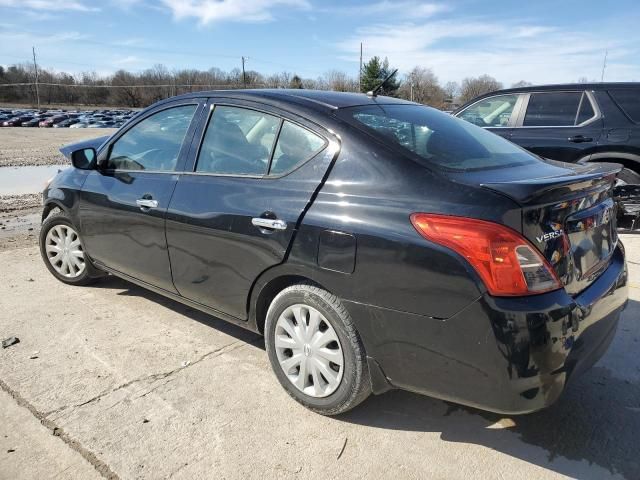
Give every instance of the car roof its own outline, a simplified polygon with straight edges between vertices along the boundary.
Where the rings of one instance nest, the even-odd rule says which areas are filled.
[[[591,90],[605,90],[615,88],[640,88],[640,82],[595,82],[591,83],[575,83],[559,84],[537,85],[505,89],[498,90],[482,95],[482,97],[498,94],[507,93],[518,93],[536,91],[545,91],[550,90],[554,91]]]
[[[167,99],[169,101],[185,98],[217,97],[259,101],[269,101],[269,103],[286,104],[303,107],[313,110],[324,111],[356,106],[398,104],[416,105],[415,103],[387,96],[372,96],[362,93],[341,92],[303,89],[236,89],[234,90],[216,90],[195,92]]]

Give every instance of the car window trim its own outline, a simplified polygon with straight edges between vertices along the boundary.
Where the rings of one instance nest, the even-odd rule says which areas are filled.
[[[510,96],[514,95],[517,96],[516,102],[513,109],[508,122],[506,126],[483,126],[479,128],[502,129],[513,128],[516,124],[515,120],[519,113],[519,108],[521,107],[523,100],[523,94],[518,92],[516,93],[499,93],[492,95],[487,96],[480,99],[466,106],[466,107],[455,114],[456,117],[464,120],[461,115],[470,108],[476,105],[481,102],[494,98],[505,96]]]
[[[599,108],[592,91],[586,90],[559,90],[557,91],[535,91],[527,92],[523,101],[522,110],[520,114],[515,128],[519,129],[528,128],[532,129],[547,128],[579,128],[587,126],[593,123],[601,118],[601,111]],[[569,93],[579,93],[582,92],[581,100],[579,104],[578,109],[574,118],[574,124],[585,94],[589,101],[594,112],[594,116],[577,125],[555,125],[533,126],[527,126],[523,125],[531,94]]]
[[[223,102],[216,102],[218,98],[210,97],[204,107],[208,109],[206,116],[203,120],[203,126],[198,143],[196,147],[192,166],[190,171],[185,169],[181,174],[190,175],[221,177],[251,178],[258,179],[278,179],[290,174],[304,165],[316,157],[326,149],[331,142],[327,137],[284,115],[267,109],[263,109],[258,106],[248,105],[233,102],[233,100],[222,96]],[[206,172],[196,172],[200,153],[209,124],[214,111],[217,106],[226,106],[236,108],[241,108],[251,110],[278,118],[280,121],[267,167],[266,173],[262,175],[244,174],[237,174]],[[275,175],[270,173],[270,169],[277,144],[285,120],[308,131],[320,137],[324,142],[324,146],[313,155],[307,159],[297,164],[292,168],[285,172]]]
[[[180,161],[186,153],[184,151],[190,143],[192,139],[188,139],[190,131],[195,128],[199,111],[203,104],[203,98],[191,98],[179,101],[161,105],[157,108],[151,110],[144,115],[139,117],[133,117],[137,122],[124,125],[127,127],[125,130],[116,132],[112,138],[101,147],[97,153],[98,161],[104,160],[108,160],[112,150],[113,145],[124,135],[141,122],[153,115],[172,108],[191,105],[195,105],[196,108],[186,132],[179,151],[176,167],[172,170],[151,170],[129,169],[102,169],[101,172],[108,173],[118,173],[122,172],[127,173],[142,172],[156,174],[171,174],[182,173],[185,166],[183,161],[179,169]],[[194,132],[190,132],[192,137]]]

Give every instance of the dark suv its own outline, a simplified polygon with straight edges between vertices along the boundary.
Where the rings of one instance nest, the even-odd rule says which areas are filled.
[[[292,397],[318,413],[337,414],[355,406],[370,394],[400,388],[501,412],[519,413],[537,410],[555,401],[571,378],[597,360],[610,344],[627,297],[627,275],[623,245],[618,241],[612,189],[619,165],[572,165],[544,160],[478,127],[428,107],[386,97],[304,90],[259,90],[253,91],[199,92],[162,101],[146,109],[110,137],[86,141],[62,149],[76,167],[61,171],[43,192],[44,213],[39,245],[46,266],[56,278],[70,285],[83,285],[109,272],[168,297],[265,335],[266,349],[277,378]]]
[[[486,128],[542,157],[571,163],[609,162],[621,164],[625,167],[617,177],[627,184],[640,184],[640,83],[594,83],[590,84],[577,84],[534,86],[497,91],[478,97],[457,110],[452,114],[474,124]]]

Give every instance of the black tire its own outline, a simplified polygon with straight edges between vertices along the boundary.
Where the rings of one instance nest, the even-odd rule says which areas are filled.
[[[632,185],[640,184],[640,174],[632,170],[627,168],[623,168],[623,169],[617,176],[617,178],[626,184],[634,184]]]
[[[46,240],[48,232],[57,225],[65,225],[72,228],[76,233],[78,230],[63,211],[59,211],[46,218],[41,227],[39,238],[39,244],[41,256],[47,268],[56,279],[66,284],[80,286],[87,285],[93,283],[99,278],[106,274],[97,269],[90,261],[85,254],[84,260],[85,262],[85,269],[76,277],[70,278],[60,274],[53,266],[49,260],[46,251]],[[82,240],[78,232],[78,236],[84,252],[84,248]]]
[[[291,286],[280,292],[273,300],[268,310],[265,326],[265,343],[272,368],[281,385],[294,399],[312,411],[324,415],[335,415],[343,413],[355,407],[367,398],[371,392],[370,374],[367,365],[364,347],[348,312],[337,297],[324,290],[313,285],[304,283]],[[340,341],[344,357],[344,371],[339,387],[331,394],[325,397],[319,398],[308,395],[297,389],[286,376],[280,365],[275,348],[275,337],[276,321],[285,309],[296,304],[304,304],[316,308],[332,326]]]

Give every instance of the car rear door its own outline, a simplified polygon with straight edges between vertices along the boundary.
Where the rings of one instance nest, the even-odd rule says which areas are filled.
[[[203,131],[196,133],[189,158],[189,172],[180,175],[167,215],[166,234],[175,288],[186,298],[241,319],[247,319],[247,300],[252,284],[263,271],[283,261],[301,218],[327,173],[337,149],[337,143],[329,132],[306,120],[259,103],[220,99],[209,104]]]
[[[522,95],[515,93],[508,94],[494,95],[483,98],[465,108],[456,114],[456,116],[488,130],[507,139],[510,139],[516,119],[520,110],[522,102]]]
[[[195,126],[195,119],[205,101],[196,99],[187,99],[160,106],[146,113],[102,147],[98,155],[98,169],[91,172],[84,183],[80,196],[80,221],[85,249],[93,261],[152,285],[176,293],[172,283],[165,233],[165,214],[178,177],[178,172],[182,170]]]
[[[594,97],[590,92],[576,91],[566,91],[564,92],[533,92],[526,95],[520,115],[516,121],[516,125],[511,136],[511,141],[538,155],[555,160],[569,162],[575,162],[589,154],[590,150],[595,147],[602,133],[602,124],[601,115]]]

